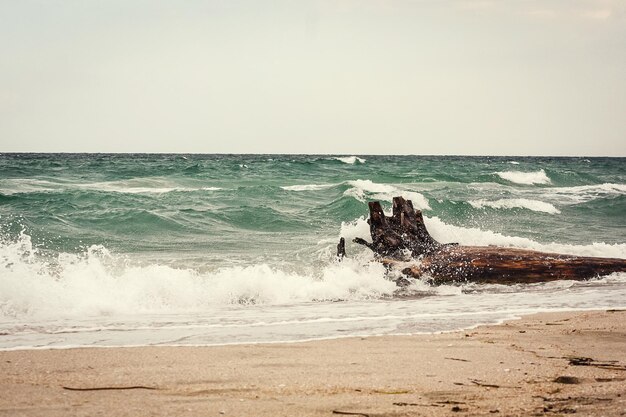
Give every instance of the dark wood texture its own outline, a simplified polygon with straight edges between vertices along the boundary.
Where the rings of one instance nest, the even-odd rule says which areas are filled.
[[[337,246],[337,256],[338,260],[339,260],[343,259],[346,255],[345,248],[345,240],[342,236]]]

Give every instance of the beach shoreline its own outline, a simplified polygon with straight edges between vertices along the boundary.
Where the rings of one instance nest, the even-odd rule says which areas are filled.
[[[111,415],[116,416],[158,415],[311,416],[352,415],[367,416],[520,415],[625,415],[626,405],[626,310],[604,310],[535,314],[497,325],[488,325],[458,332],[408,336],[374,336],[291,343],[188,347],[76,348],[68,349],[0,351],[0,415],[21,416]]]

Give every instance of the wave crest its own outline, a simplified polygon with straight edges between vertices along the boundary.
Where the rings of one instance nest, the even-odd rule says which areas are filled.
[[[357,162],[361,164],[365,163],[366,159],[355,156],[342,157],[336,156],[338,157],[333,157],[332,159],[340,161],[346,164],[354,165]]]
[[[132,265],[127,258],[111,254],[104,246],[96,245],[79,254],[62,253],[52,260],[43,258],[32,245],[30,236],[23,232],[16,241],[0,245],[0,269],[4,270],[0,278],[0,317],[35,317],[45,319],[64,317],[104,316],[143,313],[186,313],[196,311],[205,311],[212,306],[230,304],[280,304],[342,299],[347,300],[363,300],[392,294],[396,285],[385,278],[385,269],[381,264],[361,261],[357,258],[347,259],[340,263],[329,262],[318,270],[296,271],[275,268],[265,264],[225,267],[205,274],[191,269],[178,269],[158,264]]]
[[[552,182],[543,169],[541,169],[538,171],[532,172],[512,171],[508,171],[496,172],[497,175],[504,180],[518,184],[528,185],[541,184],[548,184]]]
[[[431,210],[428,199],[420,193],[395,186],[396,185],[375,183],[370,180],[363,180],[360,179],[346,182],[352,187],[344,192],[344,195],[352,197],[360,201],[365,202],[366,198],[391,202],[394,196],[401,196],[413,202],[415,208],[422,210]]]
[[[565,203],[583,203],[597,199],[626,194],[626,184],[606,183],[603,184],[565,187],[549,188],[545,192],[548,197],[554,198]]]
[[[507,247],[514,247],[553,253],[567,254],[581,256],[607,257],[616,258],[626,258],[626,244],[609,244],[602,242],[596,242],[586,245],[580,245],[556,243],[540,243],[528,238],[504,235],[496,232],[474,228],[469,228],[447,224],[437,217],[428,218],[424,216],[425,223],[428,230],[435,239],[442,243],[451,242],[456,242],[462,245],[477,246],[486,246],[493,245]]]
[[[558,214],[561,212],[555,206],[549,203],[541,201],[521,198],[523,199],[502,199],[493,201],[483,200],[471,200],[467,202],[475,208],[480,209],[487,207],[498,209],[507,209],[522,208],[537,212],[541,212],[551,214]]]
[[[281,186],[280,188],[287,191],[313,191],[320,190],[332,187],[335,185],[333,184],[306,184],[304,185]]]

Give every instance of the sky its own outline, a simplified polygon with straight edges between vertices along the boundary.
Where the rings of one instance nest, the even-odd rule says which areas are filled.
[[[486,155],[547,155],[626,156],[626,0],[304,0],[300,1],[216,0],[0,0],[0,152],[123,152]]]

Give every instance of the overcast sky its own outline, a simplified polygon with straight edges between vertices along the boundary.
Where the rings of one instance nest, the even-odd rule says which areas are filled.
[[[598,155],[626,156],[626,0],[330,0],[326,1],[190,0],[0,0],[0,151],[79,152],[321,153],[364,154]]]

